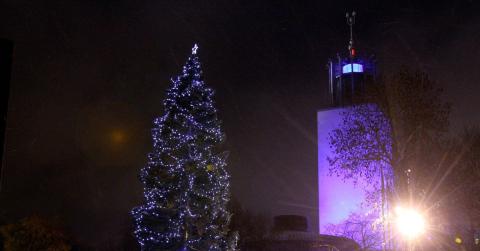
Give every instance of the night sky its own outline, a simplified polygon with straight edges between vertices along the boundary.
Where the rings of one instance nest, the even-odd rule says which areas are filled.
[[[162,115],[164,94],[170,79],[179,73],[194,43],[199,43],[199,53],[207,84],[216,90],[216,102],[226,135],[233,194],[247,209],[270,214],[294,213],[308,215],[312,224],[316,222],[317,186],[316,111],[327,103],[327,60],[339,51],[346,51],[348,27],[345,23],[345,11],[357,10],[355,36],[358,52],[376,53],[382,73],[387,73],[403,65],[426,71],[445,89],[445,100],[453,103],[452,132],[457,132],[467,125],[480,124],[478,109],[480,105],[480,6],[477,2],[459,0],[439,1],[429,4],[418,1],[237,1],[41,1],[3,0],[0,4],[0,37],[13,40],[15,44],[6,137],[4,183],[0,196],[0,212],[7,220],[34,214],[60,217],[78,241],[99,247],[118,244],[131,226],[130,209],[142,201],[142,188],[137,176],[151,148],[150,131],[154,117]]]

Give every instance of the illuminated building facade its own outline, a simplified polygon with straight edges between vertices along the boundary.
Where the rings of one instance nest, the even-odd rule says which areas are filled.
[[[365,200],[365,191],[369,185],[365,180],[360,179],[356,185],[350,180],[345,180],[341,177],[329,174],[330,165],[327,158],[331,155],[331,150],[328,138],[330,133],[342,123],[342,111],[352,104],[353,97],[363,92],[368,84],[375,80],[376,72],[375,61],[373,56],[368,57],[357,53],[353,43],[353,34],[352,29],[355,19],[354,11],[351,15],[347,15],[347,22],[350,26],[350,38],[347,55],[337,54],[336,58],[328,62],[329,91],[330,97],[330,105],[317,112],[318,167],[319,223],[319,232],[322,234],[326,233],[325,228],[330,224],[338,224],[345,220],[352,213],[360,213],[366,209],[359,206]]]

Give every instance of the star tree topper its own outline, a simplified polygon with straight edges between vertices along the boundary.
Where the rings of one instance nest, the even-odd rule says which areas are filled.
[[[194,54],[196,54],[198,49],[198,45],[195,43],[192,49],[192,54],[196,55]]]

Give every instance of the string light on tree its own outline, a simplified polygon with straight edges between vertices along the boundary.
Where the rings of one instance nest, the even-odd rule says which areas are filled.
[[[148,162],[141,172],[140,179],[144,186],[145,204],[132,210],[135,223],[134,233],[143,250],[200,250],[211,251],[236,250],[237,235],[228,231],[230,215],[225,206],[229,200],[229,176],[226,170],[226,154],[218,149],[224,137],[213,101],[213,90],[205,85],[197,53],[199,47],[195,44],[181,74],[173,80],[164,101],[165,115],[155,119],[152,131],[153,143],[153,150],[148,156]]]

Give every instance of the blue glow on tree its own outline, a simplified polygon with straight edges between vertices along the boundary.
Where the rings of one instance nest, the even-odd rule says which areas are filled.
[[[229,233],[228,227],[231,215],[226,209],[226,205],[229,200],[229,176],[226,170],[226,153],[220,150],[224,137],[213,101],[214,91],[205,85],[197,53],[198,46],[195,44],[181,74],[173,80],[164,101],[165,115],[155,119],[152,131],[153,143],[153,150],[148,156],[148,164],[141,170],[140,179],[144,186],[145,204],[132,209],[135,225],[134,233],[143,250],[200,250],[205,251],[236,250],[237,233]]]

